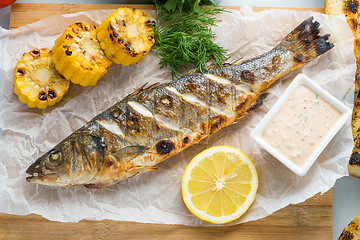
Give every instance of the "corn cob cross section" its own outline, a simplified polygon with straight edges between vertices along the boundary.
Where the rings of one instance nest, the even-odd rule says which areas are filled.
[[[34,49],[27,53],[24,53],[21,59],[17,63],[15,67],[13,81],[15,94],[18,96],[20,101],[32,108],[36,108],[43,109],[49,106],[52,106],[61,101],[63,97],[67,92],[70,84],[69,80],[67,80],[56,70],[52,61],[52,52],[48,49],[43,48],[39,49]]]
[[[153,27],[149,25],[151,22],[147,14],[138,9],[123,7],[125,8],[119,8],[102,21],[98,28],[97,36],[101,46],[107,57],[111,59],[113,62],[127,66],[138,62],[148,53],[155,42]]]
[[[106,57],[100,46],[100,44],[96,37],[96,27],[93,25],[89,25],[85,23],[76,23],[67,27],[65,31],[56,39],[54,47],[52,48],[53,56],[53,60],[56,68],[65,78],[70,80],[74,83],[79,84],[83,86],[96,85],[97,81],[107,72],[112,62],[111,60]]]

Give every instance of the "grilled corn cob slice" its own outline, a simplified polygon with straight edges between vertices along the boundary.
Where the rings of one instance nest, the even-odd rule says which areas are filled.
[[[13,81],[15,94],[18,96],[20,101],[32,108],[38,108],[43,109],[49,106],[52,106],[61,101],[63,97],[67,92],[70,84],[68,80],[64,79],[55,68],[52,59],[52,52],[48,49],[43,48],[41,49],[35,49],[23,54],[22,58],[18,61],[15,67]]]
[[[97,35],[100,44],[106,55],[109,58],[115,63],[125,65],[125,66],[139,62],[150,50],[154,42],[155,44],[153,27],[149,25],[150,21],[147,14],[138,9],[124,7],[118,9],[102,21],[98,28]]]
[[[52,58],[56,68],[66,79],[70,80],[74,83],[84,86],[95,85],[100,78],[107,72],[112,62],[111,60],[106,57],[96,37],[96,27],[93,25],[89,25],[85,23],[76,23],[67,27],[65,31],[56,39],[54,47],[52,48],[53,56]]]

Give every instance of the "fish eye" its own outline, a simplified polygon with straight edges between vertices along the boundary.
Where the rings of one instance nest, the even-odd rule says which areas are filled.
[[[54,166],[58,166],[62,164],[62,161],[61,152],[57,151],[54,151],[49,154],[49,161],[50,165],[56,167]]]

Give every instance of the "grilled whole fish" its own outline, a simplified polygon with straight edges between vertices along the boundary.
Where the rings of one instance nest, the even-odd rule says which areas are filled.
[[[25,180],[35,183],[63,187],[75,185],[84,185],[91,188],[102,188],[139,173],[156,170],[155,165],[192,145],[213,134],[220,129],[233,123],[246,115],[253,109],[261,105],[262,101],[266,96],[265,90],[278,79],[284,75],[321,55],[331,49],[334,45],[328,42],[329,35],[319,36],[319,24],[311,17],[303,22],[270,51],[266,53],[236,65],[225,66],[221,69],[210,69],[204,74],[197,73],[163,84],[155,84],[147,88],[143,87],[139,89],[94,118],[35,161],[26,171],[30,176]]]

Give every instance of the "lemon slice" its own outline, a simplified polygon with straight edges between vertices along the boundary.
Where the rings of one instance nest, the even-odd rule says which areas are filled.
[[[233,221],[243,215],[254,201],[258,186],[258,179],[256,169],[251,160],[244,154],[240,151],[232,147],[226,146],[217,146],[208,149],[195,156],[186,168],[182,178],[182,196],[185,203],[190,212],[199,218],[210,223],[221,224]]]

